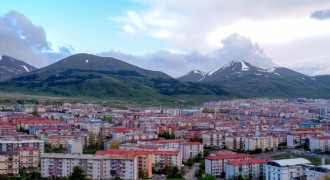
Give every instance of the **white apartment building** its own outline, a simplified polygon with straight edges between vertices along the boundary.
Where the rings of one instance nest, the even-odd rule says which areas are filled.
[[[301,179],[305,178],[306,174],[306,166],[307,166],[312,163],[306,159],[302,158],[296,158],[294,159],[293,159],[274,160],[266,163],[265,168],[265,176],[267,180],[284,180]]]
[[[320,180],[325,174],[330,172],[330,165],[322,165],[320,166],[311,166],[310,168],[306,168],[306,180]]]
[[[278,147],[278,138],[273,136],[255,136],[251,137],[246,137],[245,140],[245,151],[253,151],[257,149],[260,149],[264,151],[264,150],[269,149],[269,150],[273,149],[277,149]]]
[[[184,161],[190,159],[188,158],[193,158],[199,154],[200,152],[203,156],[203,144],[198,142],[188,142],[180,144],[180,149],[182,156],[182,160]]]
[[[67,153],[70,154],[83,154],[83,146],[81,142],[73,140],[69,140],[68,142]]]
[[[316,137],[310,138],[309,143],[309,147],[312,152],[318,151],[323,152],[330,151],[330,136],[322,136],[320,137]]]
[[[68,177],[72,173],[75,166],[80,166],[85,172],[88,178],[93,180],[110,179],[117,177],[124,180],[136,180],[138,177],[138,160],[136,156],[114,155],[92,155],[66,154],[62,154],[49,153],[41,155],[41,177],[45,178],[58,177]]]
[[[264,177],[264,169],[265,163],[269,161],[269,159],[263,158],[254,158],[256,159],[241,160],[229,161],[226,165],[226,179],[235,179],[239,176],[241,176],[254,180],[259,180],[259,179]]]
[[[307,140],[313,137],[315,137],[320,136],[320,132],[312,132],[306,131],[308,132],[293,132],[287,135],[287,147],[289,148],[293,148],[301,146],[305,144]]]

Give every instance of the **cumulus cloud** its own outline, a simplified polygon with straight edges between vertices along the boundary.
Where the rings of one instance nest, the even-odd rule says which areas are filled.
[[[321,63],[330,56],[324,45],[329,43],[324,42],[330,35],[330,24],[326,20],[330,17],[329,10],[324,8],[330,7],[330,0],[324,0],[313,1],[307,0],[266,0],[262,1],[258,0],[206,0],[202,1],[180,0],[175,1],[169,0],[136,0],[136,2],[143,4],[146,8],[134,11],[135,17],[123,14],[116,22],[122,26],[136,26],[133,22],[136,17],[142,17],[152,11],[157,10],[157,16],[155,16],[154,21],[158,19],[168,19],[175,22],[176,26],[166,27],[161,27],[154,23],[153,29],[164,29],[169,34],[165,40],[176,49],[186,52],[197,51],[211,60],[213,56],[228,59],[228,57],[239,57],[252,58],[256,65],[265,66],[273,64],[280,66],[285,66],[302,71],[311,75],[329,72],[321,66],[325,65]],[[224,51],[230,47],[230,39],[225,39],[233,33],[236,33],[252,40],[253,50],[250,52],[246,50],[247,46],[245,46],[237,52],[233,51],[231,47],[228,53]],[[141,32],[145,35],[157,38],[152,32],[146,31]],[[135,35],[140,34],[139,28],[135,28]],[[202,66],[208,70],[208,65]],[[265,49],[265,54],[261,49]],[[223,62],[226,60],[217,60],[219,61]]]
[[[265,55],[260,47],[249,39],[245,37],[240,36],[237,34],[233,34],[226,38],[222,41],[223,47],[211,52],[207,54],[202,54],[197,51],[193,51],[189,53],[174,53],[167,51],[159,51],[154,53],[150,53],[140,56],[128,55],[121,52],[111,51],[99,53],[97,55],[112,57],[119,59],[140,67],[153,70],[162,71],[174,77],[178,77],[182,75],[191,70],[196,69],[208,72],[224,65],[233,60],[244,60],[254,65],[265,68],[274,66],[272,60]]]
[[[16,11],[10,11],[2,16],[0,19],[0,54],[4,54],[18,59],[26,61],[28,63],[37,67],[42,67],[49,64],[50,62],[54,62],[55,58],[61,58],[70,54],[74,50],[70,47],[60,47],[58,52],[54,52],[53,48],[49,42],[47,41],[46,34],[43,28],[35,25],[24,15]]]

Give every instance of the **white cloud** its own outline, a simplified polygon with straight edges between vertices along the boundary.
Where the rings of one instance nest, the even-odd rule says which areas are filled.
[[[137,34],[139,33],[159,39],[166,40],[175,49],[185,52],[190,52],[196,50],[202,54],[207,55],[223,46],[222,40],[234,33],[247,37],[264,49],[269,58],[271,58],[274,63],[282,66],[297,67],[296,69],[303,69],[310,74],[321,72],[311,68],[308,63],[313,62],[314,66],[320,67],[325,64],[321,64],[320,56],[325,57],[329,57],[330,53],[322,47],[323,42],[322,37],[330,37],[330,22],[326,19],[330,5],[330,0],[319,0],[315,1],[307,0],[229,0],[205,0],[201,1],[195,0],[136,0],[136,2],[145,5],[146,9],[134,11],[134,17],[127,14],[120,16],[121,20],[116,22],[122,25],[133,25],[138,29]],[[154,14],[153,18],[146,18],[151,12]],[[162,22],[161,19],[168,19],[169,23]],[[314,53],[315,49],[319,49],[318,54]],[[289,52],[290,49],[297,54]],[[298,44],[294,42],[299,42],[304,44]],[[308,38],[308,42],[304,40]],[[278,50],[270,48],[278,48]]]
[[[170,38],[172,35],[172,29],[177,27],[177,20],[172,13],[167,13],[160,9],[156,8],[151,10],[141,13],[135,11],[129,10],[122,16],[116,17],[108,17],[112,20],[121,24],[121,26],[125,33],[134,34],[141,33],[155,38],[164,39]]]
[[[118,59],[123,60],[134,65],[147,69],[161,71],[166,73],[174,77],[178,77],[182,75],[191,70],[196,69],[208,72],[224,65],[233,60],[244,60],[254,65],[261,67],[269,67],[274,66],[274,63],[264,54],[262,49],[257,44],[253,44],[250,39],[234,34],[227,37],[222,41],[223,47],[219,49],[213,51],[207,54],[201,54],[196,51],[193,51],[189,53],[182,53],[174,51],[159,51],[154,53],[150,53],[140,56],[128,55],[121,52],[111,51],[106,52],[98,53],[98,55],[105,56],[114,57]]]
[[[22,60],[30,64],[39,68],[66,56],[70,55],[74,50],[71,46],[59,47],[56,52],[48,41],[47,42],[46,34],[43,28],[35,25],[24,15],[16,11],[11,11],[0,17],[0,54],[4,54],[20,60]]]
[[[242,20],[232,24],[219,27],[214,31],[210,33],[208,37],[208,41],[215,46],[219,45],[218,40],[223,39],[234,32],[246,37],[248,37],[261,44],[280,44],[287,43],[294,40],[309,37],[324,35],[330,34],[330,23],[312,19],[308,17],[294,19],[293,18],[287,19],[261,20],[263,21]]]

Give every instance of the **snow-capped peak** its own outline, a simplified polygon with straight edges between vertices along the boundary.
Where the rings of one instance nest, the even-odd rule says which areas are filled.
[[[200,74],[204,76],[206,73],[202,71],[198,70],[193,70],[192,72],[196,74]]]

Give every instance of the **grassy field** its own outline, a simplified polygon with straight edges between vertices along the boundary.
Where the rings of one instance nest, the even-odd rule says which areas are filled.
[[[312,164],[317,165],[321,165],[321,159],[315,156],[311,155],[305,155],[289,154],[281,154],[283,155],[279,155],[271,157],[271,159],[276,160],[286,159],[297,158],[304,158],[310,161]],[[330,164],[330,159],[325,159],[325,164]]]

